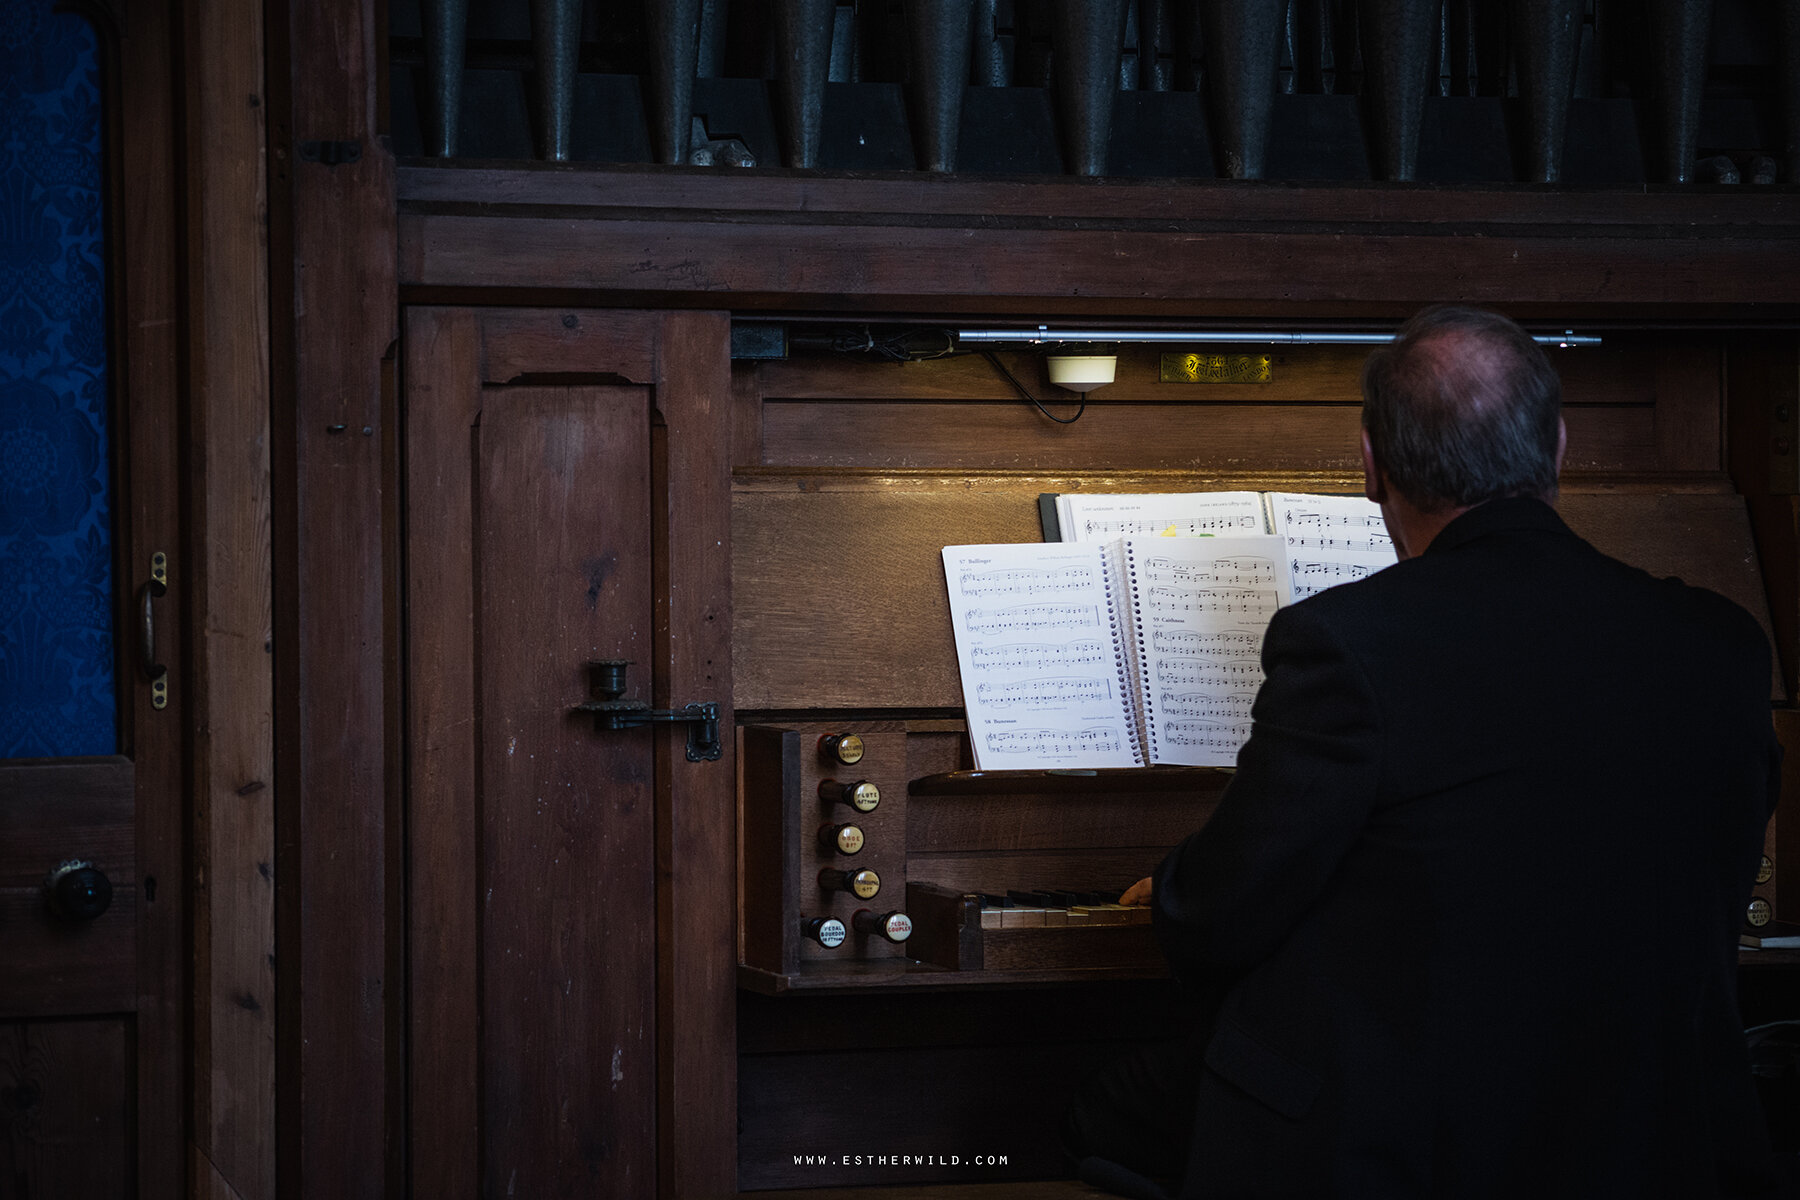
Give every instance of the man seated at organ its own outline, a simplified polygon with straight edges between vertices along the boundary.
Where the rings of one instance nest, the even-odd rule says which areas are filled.
[[[1511,321],[1490,312],[1441,306],[1418,314],[1365,366],[1361,449],[1368,497],[1380,504],[1402,561],[1280,611],[1268,627],[1252,735],[1213,817],[1124,898],[1151,905],[1159,941],[1196,1015],[1184,1046],[1123,1060],[1091,1081],[1072,1108],[1065,1137],[1086,1178],[1127,1194],[1198,1196],[1756,1196],[1778,1194],[1735,999],[1737,933],[1777,790],[1779,758],[1768,711],[1769,645],[1757,622],[1727,599],[1608,559],[1571,532],[1553,509],[1565,441],[1559,381],[1539,347]],[[1620,894],[1635,898],[1628,936],[1597,919]]]

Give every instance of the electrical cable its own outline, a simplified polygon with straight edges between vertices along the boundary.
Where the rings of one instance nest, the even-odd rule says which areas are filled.
[[[1076,412],[1066,419],[1055,416],[1035,397],[1022,384],[998,358],[993,351],[983,349],[977,352],[1008,380],[1021,396],[1037,408],[1042,415],[1055,423],[1067,425],[1079,420],[1085,411],[1086,397],[1084,393]]]

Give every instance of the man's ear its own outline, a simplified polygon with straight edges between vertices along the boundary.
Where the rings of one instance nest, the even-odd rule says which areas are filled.
[[[1377,465],[1367,429],[1362,429],[1360,440],[1361,455],[1365,478],[1365,495],[1371,501],[1378,504],[1384,504],[1388,500],[1385,477]]]
[[[1558,431],[1558,442],[1555,457],[1555,473],[1560,478],[1567,442],[1566,422],[1559,416]]]

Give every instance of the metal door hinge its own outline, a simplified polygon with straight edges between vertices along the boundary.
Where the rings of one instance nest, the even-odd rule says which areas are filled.
[[[643,702],[623,700],[627,660],[608,660],[589,663],[591,699],[577,706],[575,711],[592,714],[596,731],[622,730],[655,723],[689,723],[686,759],[694,762],[719,760],[722,755],[718,724],[718,706],[716,702],[691,703],[680,709],[654,710]]]

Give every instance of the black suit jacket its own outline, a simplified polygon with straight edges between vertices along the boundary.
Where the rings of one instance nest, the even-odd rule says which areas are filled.
[[[1634,570],[1593,550],[1541,502],[1515,499],[1483,504],[1452,521],[1422,555],[1279,612],[1268,631],[1253,733],[1214,817],[1164,861],[1155,879],[1155,926],[1178,980],[1222,996],[1200,1088],[1184,1196],[1704,1196],[1761,1194],[1770,1186],[1765,1132],[1747,1065],[1735,994],[1736,938],[1776,791],[1779,757],[1768,710],[1770,667],[1766,636],[1744,611],[1716,594]]]

